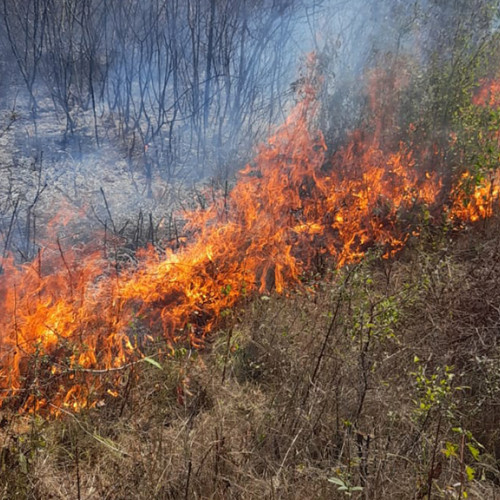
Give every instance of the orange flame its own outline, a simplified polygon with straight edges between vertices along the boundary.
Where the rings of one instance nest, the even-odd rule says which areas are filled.
[[[487,172],[478,172],[475,176],[468,170],[462,173],[452,193],[452,200],[451,217],[459,220],[475,222],[479,220],[491,217],[500,204],[500,175],[498,169],[500,165],[500,135],[496,127],[488,127],[481,131],[479,138],[479,147],[491,156],[488,160],[493,164],[488,168],[482,168]],[[479,88],[473,97],[472,102],[475,106],[491,111],[500,109],[500,76],[494,79],[485,79],[480,82]],[[493,156],[495,149],[497,157]]]
[[[302,99],[267,144],[261,146],[254,161],[241,172],[237,184],[226,199],[216,199],[207,209],[186,213],[186,230],[190,235],[188,245],[177,251],[168,248],[161,256],[152,249],[139,252],[136,266],[117,272],[97,249],[87,248],[84,253],[48,246],[37,261],[17,268],[11,258],[3,262],[4,273],[0,279],[0,401],[31,412],[48,408],[56,414],[61,406],[73,410],[94,406],[104,392],[116,397],[116,388],[107,387],[102,374],[119,377],[121,368],[140,359],[146,331],[156,336],[163,335],[168,346],[186,340],[194,346],[200,346],[223,312],[251,292],[274,289],[278,292],[297,282],[304,271],[311,268],[315,256],[328,255],[338,267],[361,259],[370,247],[378,244],[386,258],[393,256],[418,229],[415,207],[433,206],[442,187],[434,173],[419,172],[411,151],[401,143],[397,151],[386,154],[378,143],[378,130],[368,139],[359,132],[352,133],[345,147],[327,159],[325,142],[321,134],[311,128],[317,112],[312,85],[306,84]],[[457,217],[467,217],[455,206]]]
[[[474,96],[472,101],[475,106],[487,107],[494,108],[498,108],[500,105],[500,75],[496,78],[492,79],[484,79],[480,81],[480,84],[478,89]]]
[[[492,216],[494,212],[500,205],[500,180],[498,174],[492,174],[486,178],[476,182],[473,176],[468,172],[464,172],[461,177],[456,189],[454,191],[452,210],[452,217],[464,221],[475,222]]]

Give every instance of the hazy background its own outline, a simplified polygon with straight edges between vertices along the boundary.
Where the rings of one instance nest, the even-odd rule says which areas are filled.
[[[378,117],[383,128],[399,129],[402,135],[418,113],[419,102],[427,101],[435,114],[421,129],[420,142],[446,135],[455,97],[453,88],[461,85],[454,67],[476,53],[494,34],[498,23],[497,1],[433,0],[349,0],[1,0],[0,15],[0,253],[12,251],[21,260],[33,258],[54,214],[71,206],[84,227],[96,226],[121,235],[129,231],[138,245],[148,241],[160,227],[176,230],[172,212],[201,202],[196,189],[203,180],[228,190],[237,170],[250,160],[256,144],[265,140],[297,100],[306,54],[316,52],[322,84],[319,94],[323,108],[318,122],[331,152],[374,111],[365,84],[371,68],[386,68],[388,84],[373,90],[383,102],[376,111],[400,109],[398,120]],[[405,103],[397,83],[402,78],[412,82],[412,99]],[[432,108],[432,102],[446,88],[450,105]],[[451,75],[449,81],[431,80],[438,71]]]

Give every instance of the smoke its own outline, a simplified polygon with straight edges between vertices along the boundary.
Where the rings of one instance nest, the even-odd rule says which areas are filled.
[[[308,52],[315,51],[322,80],[320,125],[331,151],[335,151],[366,117],[368,100],[367,77],[372,67],[384,67],[388,73],[406,72],[412,81],[422,80],[431,68],[456,63],[458,53],[472,53],[494,32],[494,2],[485,0],[464,1],[338,0],[207,0],[202,2],[114,0],[107,2],[88,0],[70,3],[59,0],[3,1],[0,29],[0,67],[6,69],[9,80],[0,82],[0,139],[2,146],[0,165],[5,174],[1,180],[0,239],[6,251],[15,249],[22,260],[32,258],[38,247],[36,224],[44,226],[62,200],[80,209],[87,206],[94,224],[119,227],[141,214],[151,214],[156,224],[184,204],[187,187],[212,178],[221,185],[231,184],[234,174],[251,158],[256,145],[266,139],[285,118],[297,99],[296,90],[301,88],[301,68]],[[385,93],[393,95],[391,114],[398,108],[404,116],[399,124],[404,130],[417,113],[401,100],[398,89],[375,89],[387,105]],[[431,133],[447,136],[447,116]],[[415,89],[416,99],[433,97]]]

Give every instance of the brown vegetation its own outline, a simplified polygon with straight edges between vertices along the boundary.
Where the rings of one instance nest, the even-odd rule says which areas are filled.
[[[373,257],[322,277],[311,276],[301,289],[286,296],[261,296],[224,318],[225,324],[202,353],[179,346],[172,357],[159,366],[152,363],[131,369],[118,397],[105,399],[97,409],[52,423],[33,416],[4,415],[2,422],[1,480],[4,498],[342,498],[348,494],[355,498],[378,499],[425,498],[432,487],[432,498],[457,498],[466,492],[470,498],[492,498],[500,493],[497,461],[500,445],[498,430],[499,362],[498,344],[500,265],[499,221],[496,217],[459,236],[442,231],[426,234],[417,245],[390,262]]]
[[[0,499],[254,499],[356,498],[361,499],[500,499],[499,373],[500,275],[500,196],[499,17],[497,0],[304,2],[297,0],[117,1],[3,0],[0,4],[0,69],[9,68],[8,83],[0,82],[0,248],[0,305],[10,304],[0,316]],[[298,36],[317,48],[312,77],[295,76],[291,61],[299,58]],[[232,175],[263,136],[291,109],[296,96],[299,105],[236,181]],[[189,189],[186,179],[214,175],[211,187]],[[97,249],[95,260],[83,260],[81,249],[89,240]],[[319,107],[318,114],[296,111]],[[114,315],[103,315],[105,301]],[[111,349],[102,347],[111,332]],[[69,212],[79,216],[67,226]],[[306,20],[312,35],[303,34]]]

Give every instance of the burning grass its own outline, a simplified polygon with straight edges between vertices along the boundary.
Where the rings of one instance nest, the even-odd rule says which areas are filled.
[[[498,218],[492,218],[469,234],[428,230],[396,259],[380,259],[380,251],[339,270],[328,269],[313,289],[297,289],[286,295],[273,293],[249,302],[246,308],[229,313],[201,355],[196,349],[177,346],[172,356],[157,366],[145,362],[138,377],[138,367],[130,367],[117,397],[106,397],[101,406],[75,415],[65,409],[66,419],[48,422],[33,415],[8,415],[1,431],[4,439],[0,477],[9,494],[47,498],[274,498],[343,498],[338,481],[351,487],[353,496],[381,499],[424,498],[432,476],[435,497],[454,498],[465,491],[469,498],[494,498],[498,493],[498,469],[494,458],[498,451],[497,415],[498,385],[497,305],[500,275]]]
[[[153,248],[139,252],[134,266],[113,266],[94,243],[79,251],[64,248],[59,239],[40,253],[38,259],[19,268],[7,258],[0,284],[1,331],[0,402],[30,412],[48,411],[58,413],[96,407],[105,392],[116,394],[126,367],[143,361],[145,343],[161,336],[160,356],[174,352],[178,345],[200,346],[233,306],[252,293],[283,292],[299,283],[303,275],[331,262],[337,268],[360,261],[369,249],[378,248],[384,258],[393,257],[425,224],[441,213],[441,183],[436,173],[424,170],[409,148],[401,143],[389,153],[381,144],[377,126],[372,133],[353,132],[345,146],[329,156],[321,133],[313,129],[317,107],[314,88],[307,82],[302,99],[267,144],[260,147],[255,160],[242,171],[232,192],[223,196],[207,192],[206,198],[212,200],[205,209],[185,213],[187,241],[179,250],[168,247],[160,253]],[[465,203],[459,188],[450,209],[450,218],[471,221],[491,215],[498,199],[493,176],[486,183],[471,185],[472,194]]]

